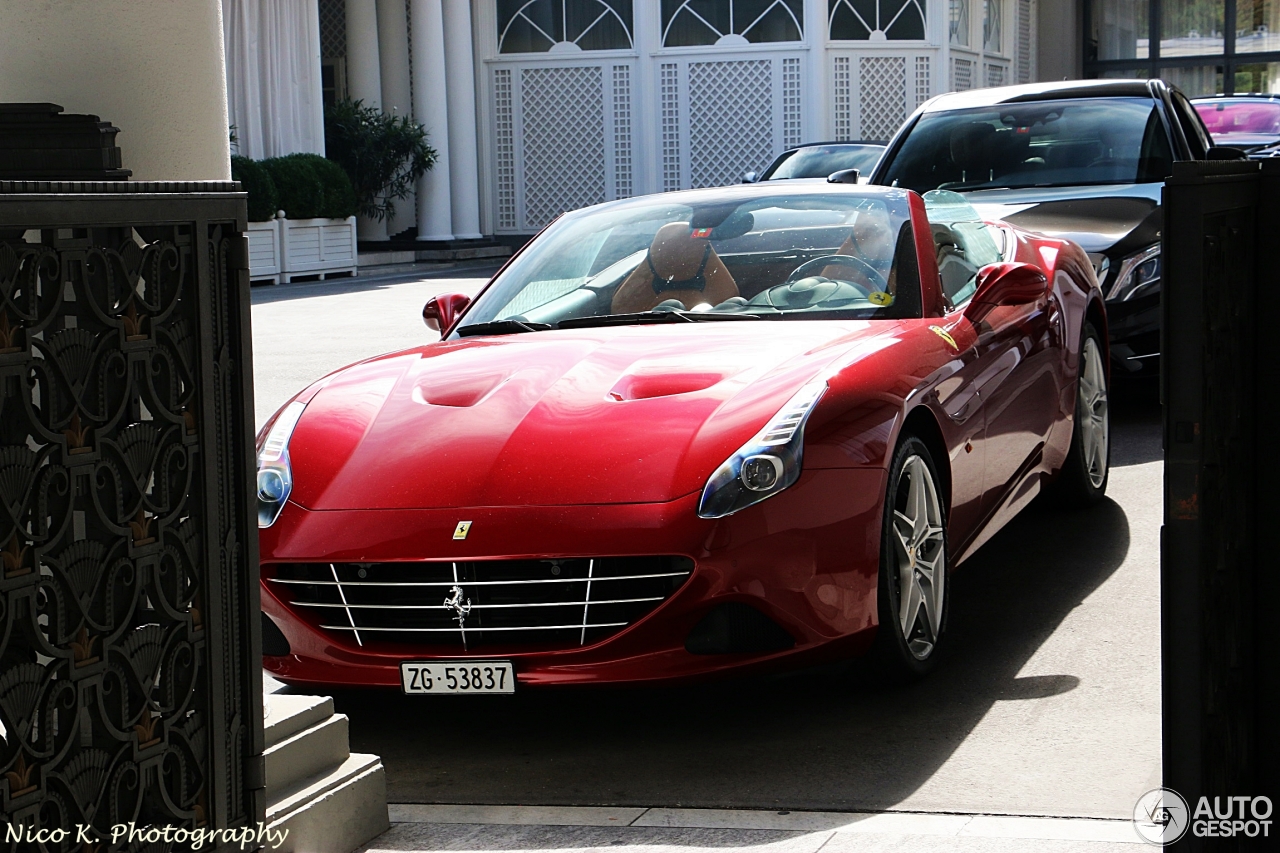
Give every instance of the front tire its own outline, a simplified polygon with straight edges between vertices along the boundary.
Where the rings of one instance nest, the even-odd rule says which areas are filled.
[[[916,436],[908,435],[901,440],[890,467],[882,532],[878,596],[879,626],[873,652],[877,666],[891,681],[906,682],[920,678],[933,669],[945,633],[949,559],[946,536],[946,509],[936,467],[927,446]]]
[[[1083,329],[1077,381],[1077,391],[1071,443],[1067,458],[1054,486],[1055,496],[1060,504],[1071,507],[1085,507],[1098,503],[1105,495],[1109,474],[1110,451],[1109,430],[1109,391],[1102,339],[1096,329],[1086,321]]]

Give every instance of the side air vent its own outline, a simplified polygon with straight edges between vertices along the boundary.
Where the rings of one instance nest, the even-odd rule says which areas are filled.
[[[714,654],[759,654],[789,649],[795,645],[794,638],[783,628],[752,606],[736,602],[726,602],[715,607],[695,626],[686,639],[686,650],[693,654],[707,655]]]

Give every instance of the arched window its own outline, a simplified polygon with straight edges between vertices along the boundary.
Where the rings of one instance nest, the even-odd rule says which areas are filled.
[[[662,0],[662,42],[665,47],[694,46],[717,44],[737,44],[803,41],[803,0]]]
[[[923,0],[829,0],[829,35],[832,40],[923,40],[925,36],[926,13]]]
[[[633,27],[632,0],[496,0],[499,53],[575,52],[582,50],[631,49]]]

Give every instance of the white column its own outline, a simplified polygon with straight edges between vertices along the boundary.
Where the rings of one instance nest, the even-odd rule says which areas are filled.
[[[440,0],[411,0],[410,13],[413,46],[414,114],[430,133],[429,141],[439,155],[434,167],[419,181],[417,188],[418,239],[435,241],[452,240],[451,168],[443,18]]]
[[[411,116],[410,73],[408,26],[404,0],[376,0],[382,103],[385,111],[400,116]],[[415,225],[415,200],[412,192],[408,197],[395,201],[395,213],[387,224],[388,233],[393,236]]]
[[[61,105],[67,114],[95,114],[121,128],[117,139],[125,168],[132,170],[134,180],[226,180],[230,179],[228,117],[221,2],[217,0],[190,0],[180,3],[140,3],[135,0],[97,0],[92,3],[5,2],[0,4],[0,102],[51,102]]]
[[[346,57],[348,92],[350,99],[363,101],[364,106],[382,108],[381,76],[376,5],[368,0],[345,0],[346,22]],[[360,240],[385,241],[387,237],[387,224],[361,216],[358,221],[358,236]]]
[[[470,3],[456,1],[443,3],[444,46],[448,86],[447,93],[452,232],[457,239],[480,239],[476,95]]]

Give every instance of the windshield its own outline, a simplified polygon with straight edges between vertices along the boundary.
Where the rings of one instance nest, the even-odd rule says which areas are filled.
[[[954,192],[937,189],[924,195],[926,214],[930,224],[942,287],[949,304],[954,307],[965,303],[975,293],[978,272],[984,266],[1004,260],[1002,252],[996,241],[1005,242],[998,229],[984,223],[974,207],[962,196]]]
[[[825,178],[837,171],[856,168],[864,175],[868,175],[877,163],[885,146],[867,144],[811,146],[784,153],[760,180],[772,180],[806,178]]]
[[[1164,180],[1172,171],[1172,154],[1161,118],[1152,100],[1144,98],[1094,98],[1090,99],[1041,101],[926,113],[913,125],[880,182],[924,192],[935,189],[965,190],[1138,183]]]
[[[921,316],[920,286],[906,192],[857,193],[850,188],[836,195],[800,194],[769,196],[717,193],[684,194],[613,204],[567,215],[536,239],[482,295],[464,319],[459,333],[468,334],[467,327],[516,321],[494,331],[528,331],[560,324],[593,325],[592,318],[634,318],[665,313],[681,313],[672,319],[876,319]]]
[[[1280,133],[1280,101],[1272,101],[1243,99],[1230,101],[1222,100],[1193,104],[1211,134],[1240,133]]]

